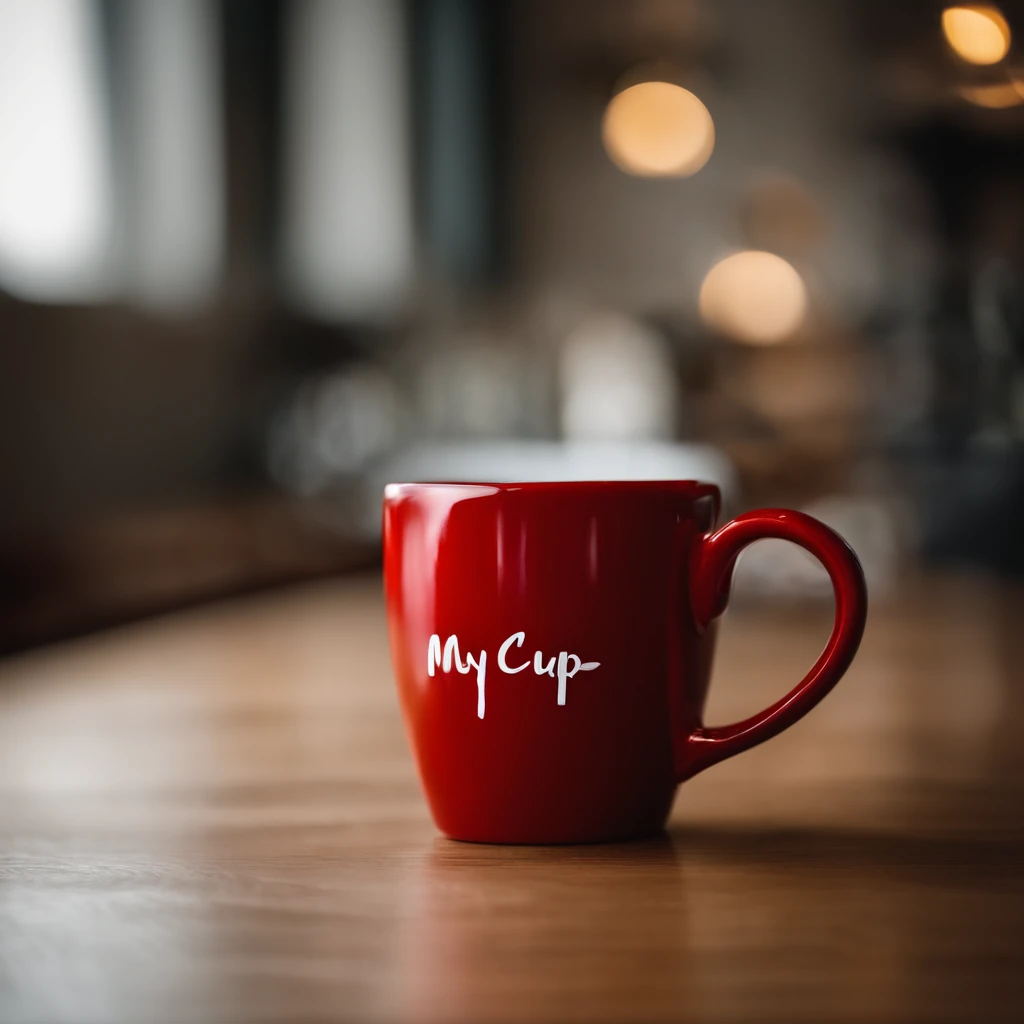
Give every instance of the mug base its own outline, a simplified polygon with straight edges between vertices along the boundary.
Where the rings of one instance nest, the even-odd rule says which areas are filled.
[[[528,846],[547,846],[592,845],[647,840],[666,835],[666,821],[661,821],[647,826],[612,829],[598,833],[579,833],[569,830],[554,832],[523,833],[485,832],[474,830],[441,830],[446,837],[457,842],[479,845]]]

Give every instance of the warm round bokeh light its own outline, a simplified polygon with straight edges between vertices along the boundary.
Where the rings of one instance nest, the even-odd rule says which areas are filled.
[[[970,64],[987,65],[998,63],[1008,52],[1011,40],[1010,28],[1002,14],[997,8],[985,5],[948,7],[942,14],[942,28],[947,42],[957,55]]]
[[[659,177],[693,175],[704,166],[713,152],[715,138],[714,123],[705,105],[691,92],[677,85],[660,81],[648,81],[629,87],[612,98],[605,111],[602,132],[605,148],[612,160],[624,171],[633,175]]]
[[[706,323],[721,333],[750,344],[767,345],[782,341],[793,333],[803,321],[807,304],[806,289],[800,276],[793,266],[779,256],[763,251],[742,251],[723,259],[708,272],[701,287],[699,299],[700,314]]]
[[[1010,80],[1006,82],[969,86],[962,86],[958,91],[960,96],[968,102],[976,106],[988,109],[999,110],[1015,107],[1024,104],[1024,83],[1016,80]]]

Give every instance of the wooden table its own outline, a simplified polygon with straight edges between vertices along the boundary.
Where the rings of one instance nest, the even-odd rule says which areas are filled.
[[[876,601],[860,659],[832,697],[787,735],[686,784],[668,836],[652,842],[571,848],[502,848],[456,844],[436,836],[420,796],[393,693],[378,584],[365,579],[311,586],[202,609],[0,661],[0,1019],[6,1022],[431,1021],[1019,1021],[1024,1019],[1024,601],[1018,593],[961,580],[925,580],[889,602]],[[736,718],[784,691],[809,664],[827,632],[827,612],[740,610],[724,623],[709,721]]]

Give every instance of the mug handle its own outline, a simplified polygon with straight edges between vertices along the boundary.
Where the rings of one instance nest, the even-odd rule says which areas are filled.
[[[795,542],[816,557],[828,571],[835,592],[835,619],[832,633],[821,655],[803,680],[783,698],[754,716],[729,726],[707,727],[700,723],[684,738],[679,756],[680,782],[714,764],[768,740],[801,719],[826,696],[847,670],[858,648],[865,625],[867,609],[866,583],[858,557],[842,537],[819,521],[801,512],[781,509],[763,509],[741,515],[713,533],[701,536],[691,558],[690,586],[691,608],[698,631],[702,633],[727,605],[735,561],[742,550],[759,539],[776,538]]]

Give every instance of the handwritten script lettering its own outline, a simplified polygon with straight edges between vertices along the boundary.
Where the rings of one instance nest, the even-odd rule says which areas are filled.
[[[532,666],[536,675],[557,679],[557,705],[566,705],[567,681],[582,671],[589,672],[601,667],[599,662],[583,662],[577,654],[562,651],[546,660],[540,649],[535,652],[532,661],[528,658],[517,664],[509,663],[525,656],[516,652],[524,646],[526,635],[522,630],[510,635],[499,647],[497,657],[498,670],[507,675],[514,675]],[[445,674],[454,670],[460,674],[468,674],[475,669],[477,690],[477,717],[484,719],[486,706],[485,699],[487,662],[487,652],[482,649],[476,657],[468,650],[463,661],[456,634],[449,635],[442,648],[440,635],[434,633],[429,639],[427,657],[427,673],[432,678],[439,667]]]

